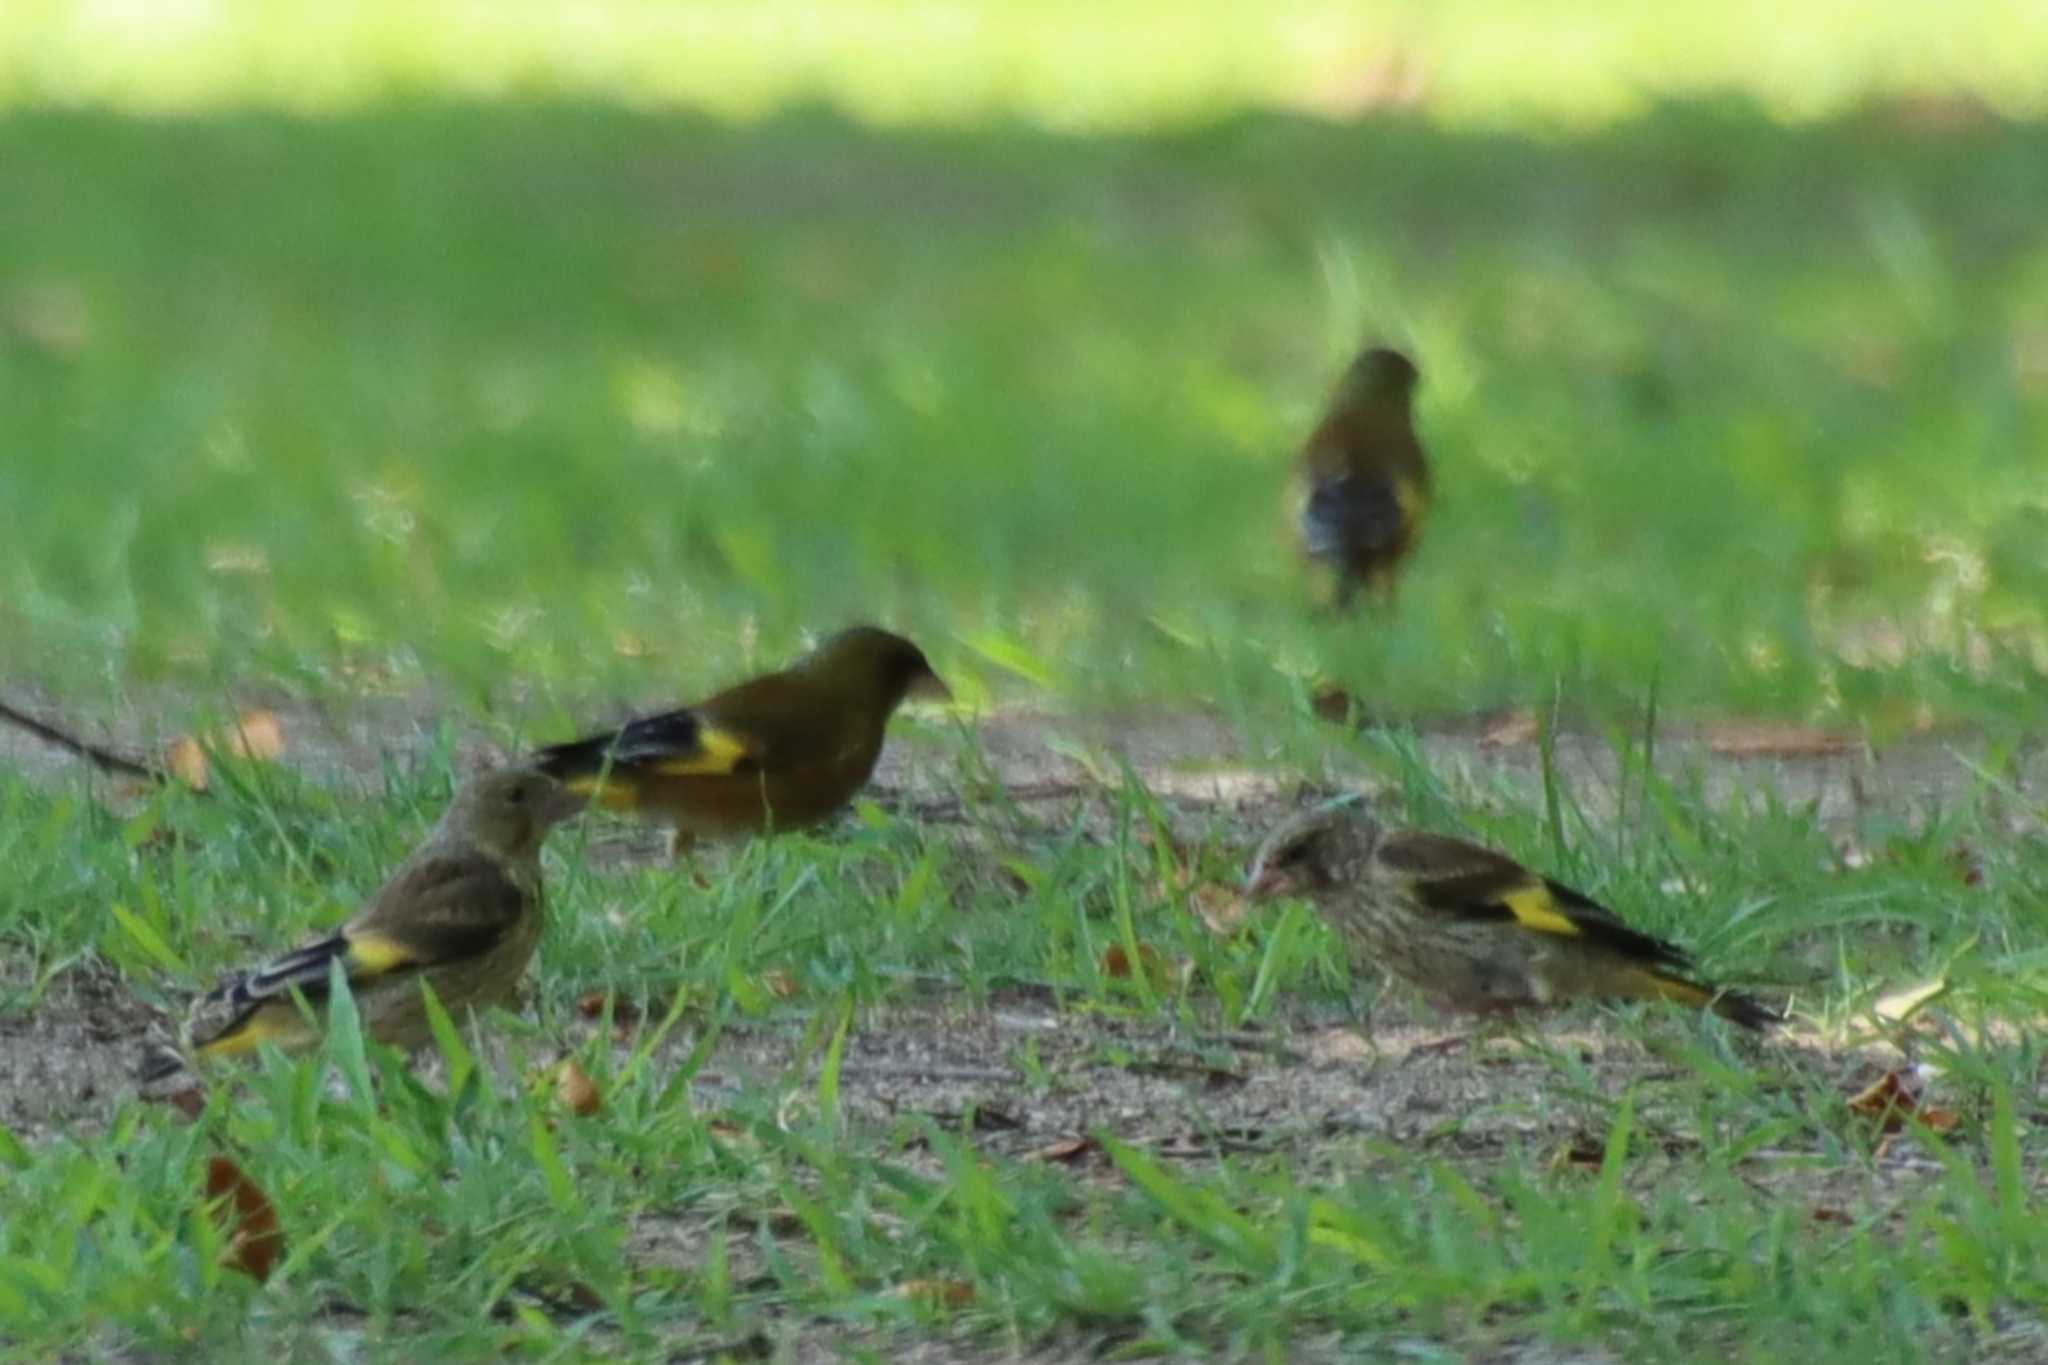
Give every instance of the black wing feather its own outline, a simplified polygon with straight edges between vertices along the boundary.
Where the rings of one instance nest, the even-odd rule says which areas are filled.
[[[632,720],[619,729],[544,748],[535,755],[535,766],[558,780],[594,775],[608,764],[618,768],[695,751],[702,746],[703,723],[695,712],[685,708]]]

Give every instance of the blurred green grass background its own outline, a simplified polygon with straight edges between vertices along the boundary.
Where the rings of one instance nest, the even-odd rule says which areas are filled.
[[[972,696],[1046,683],[1077,698],[1282,706],[1325,676],[1415,715],[1542,699],[1634,707],[1653,685],[1673,704],[1861,721],[1885,732],[1934,719],[2038,721],[2048,518],[2042,442],[2048,410],[2048,142],[2015,78],[2043,25],[1991,6],[1921,9],[1677,10],[1654,29],[1590,2],[1520,18],[1481,6],[1150,11],[923,7],[510,7],[490,22],[451,7],[358,6],[287,18],[257,5],[15,8],[0,35],[0,155],[10,188],[0,205],[0,633],[14,672],[64,686],[273,677],[361,689],[443,680],[484,699],[526,680],[560,692],[677,696],[790,653],[805,632],[868,617],[910,628]],[[1286,465],[1337,367],[1368,337],[1411,347],[1425,367],[1422,421],[1444,492],[1393,622],[1316,619],[1280,513]],[[1287,104],[1357,114],[1340,121],[1247,108]]]

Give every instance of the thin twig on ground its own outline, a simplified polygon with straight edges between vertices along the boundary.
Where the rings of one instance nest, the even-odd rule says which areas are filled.
[[[77,738],[53,726],[4,703],[0,703],[0,718],[85,761],[104,772],[165,785],[173,779],[166,771]]]

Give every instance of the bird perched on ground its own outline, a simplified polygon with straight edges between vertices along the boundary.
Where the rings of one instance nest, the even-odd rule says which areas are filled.
[[[339,963],[368,1036],[397,1047],[416,1047],[430,1037],[420,983],[424,979],[453,1016],[509,999],[534,952],[543,922],[539,851],[549,829],[585,804],[548,776],[528,769],[506,769],[481,777],[462,788],[426,840],[397,868],[368,904],[336,933],[225,981],[193,1004],[180,1048],[155,1046],[144,1060],[141,1080],[156,1083],[182,1070],[190,1058],[211,1059],[251,1052],[266,1041],[290,1052],[310,1048],[321,1038],[319,1024],[299,1003],[321,1006],[331,989],[331,971]]]
[[[540,750],[535,766],[606,807],[673,826],[677,853],[701,837],[717,838],[794,829],[818,823],[844,806],[870,777],[880,754],[888,719],[908,696],[947,700],[951,694],[913,642],[877,627],[861,626],[839,632],[787,669],[736,685],[694,705],[631,721],[617,730]]]
[[[1303,551],[1311,560],[1328,565],[1337,575],[1334,606],[1346,610],[1361,586],[1390,605],[1400,565],[1413,550],[1432,490],[1432,474],[1413,427],[1411,405],[1419,374],[1413,362],[1396,350],[1375,347],[1363,351],[1348,367],[1302,451],[1298,515]]]
[[[1248,890],[1256,898],[1303,894],[1341,934],[1359,961],[1375,961],[1451,1010],[1494,1013],[1582,998],[1662,999],[1712,1011],[1747,1028],[1762,1029],[1783,1017],[1752,998],[1693,980],[1688,954],[1676,946],[1631,928],[1614,913],[1573,889],[1531,871],[1505,855],[1458,838],[1411,830],[1384,830],[1348,798],[1315,808],[1282,824],[1263,842],[1248,875]]]

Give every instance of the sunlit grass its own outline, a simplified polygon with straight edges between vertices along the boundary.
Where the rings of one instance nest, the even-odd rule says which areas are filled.
[[[2038,112],[2048,94],[2048,24],[2036,7],[1995,3],[1685,3],[1649,6],[1594,0],[1524,6],[1487,0],[1172,4],[997,3],[774,0],[753,4],[535,0],[487,5],[354,3],[285,7],[259,0],[118,4],[39,0],[0,13],[0,102],[186,111],[256,105],[325,112],[421,92],[468,97],[593,97],[754,118],[795,102],[827,101],[865,118],[894,123],[1021,117],[1059,127],[1156,126],[1243,108],[1283,108],[1342,115],[1377,107],[1417,107],[1454,122],[1539,118],[1581,125],[1636,113],[1659,99],[1721,93],[1755,98],[1786,117],[1820,116],[1880,95],[1963,94],[2017,115]]]

